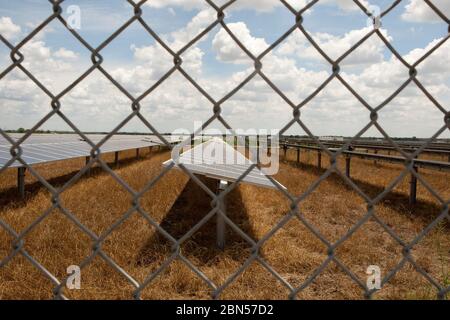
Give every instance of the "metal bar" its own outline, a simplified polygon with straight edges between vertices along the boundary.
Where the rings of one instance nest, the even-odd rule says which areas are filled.
[[[223,215],[218,212],[217,215],[217,226],[216,224],[217,232],[217,247],[222,250],[225,248],[226,237],[225,232],[226,234],[226,228],[225,221]],[[218,180],[218,193],[219,193],[226,189],[228,182],[222,180]],[[218,204],[221,210],[225,215],[226,211],[226,203],[225,199],[221,201],[220,200]]]
[[[351,168],[351,158],[350,156],[346,156],[346,175],[349,179],[350,178]]]
[[[140,154],[140,149],[138,148],[136,148],[136,159],[138,159]]]
[[[318,163],[317,165],[320,170],[322,167],[322,154],[320,150],[318,152]]]
[[[115,152],[115,158],[114,162],[115,166],[118,166],[119,162],[119,152],[117,152],[119,151]]]
[[[410,185],[410,191],[409,204],[411,205],[415,205],[417,201],[417,177],[413,174],[411,174]],[[414,169],[417,173],[418,172],[418,168],[415,166],[414,165]]]
[[[25,197],[25,177],[26,167],[18,167],[18,190],[19,194],[22,199]]]
[[[88,156],[86,157],[85,158],[85,165],[88,165],[89,161],[90,161],[90,157]],[[91,166],[86,172],[86,174],[90,174],[91,172]]]
[[[297,163],[300,163],[300,148],[297,148]]]
[[[357,151],[343,151],[342,154],[363,159],[389,162],[393,163],[404,164],[406,158],[399,156],[391,156],[379,154],[368,153]],[[431,170],[450,171],[450,163],[441,161],[428,160],[420,159],[415,159],[414,162],[416,167],[431,169]],[[288,144],[289,147],[296,148],[298,147],[302,149],[309,150],[321,151],[321,147],[290,144]]]

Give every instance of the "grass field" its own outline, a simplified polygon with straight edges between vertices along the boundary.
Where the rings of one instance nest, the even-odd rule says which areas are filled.
[[[174,237],[179,238],[209,212],[211,199],[181,171],[171,170],[141,198],[141,207]],[[61,195],[61,204],[95,234],[102,234],[131,207],[131,195],[107,173],[97,167]],[[171,244],[138,213],[134,213],[105,239],[101,250],[140,283],[171,255]],[[92,253],[92,240],[58,209],[51,213],[25,236],[25,250],[60,279],[65,277],[68,265],[77,265]],[[266,242],[261,250],[261,256],[292,286],[299,287],[327,258],[327,247],[297,219],[292,219]],[[367,212],[365,201],[338,176],[333,174],[320,184],[301,204],[300,209],[305,218],[331,242],[337,241]],[[242,265],[251,254],[249,243],[228,228],[226,249],[222,251],[215,248],[215,222],[214,218],[182,245],[182,254],[219,286]],[[336,250],[336,255],[364,284],[367,277],[366,270],[369,265],[379,265],[384,276],[402,260],[402,248],[374,219],[370,219]],[[281,192],[242,184],[228,196],[228,213],[232,220],[253,239],[260,239],[289,212],[290,202]],[[441,213],[442,209],[437,200],[419,183],[417,206],[411,207],[408,203],[409,179],[408,175],[386,198],[375,207],[376,213],[407,244]],[[27,172],[27,198],[20,201],[15,190],[16,170],[8,170],[0,176],[0,217],[18,232],[22,231],[52,205],[48,191]],[[18,255],[0,270],[0,299],[52,299],[53,284],[24,257]],[[201,299],[210,297],[211,288],[180,261],[176,260],[141,292],[144,299]],[[126,279],[98,256],[82,272],[82,290],[65,290],[66,297],[76,299],[131,299],[134,288]],[[412,254],[419,266],[443,286],[450,286],[450,223],[445,219],[413,248]],[[253,262],[219,297],[226,299],[286,299],[290,292],[257,262]],[[312,284],[298,294],[298,299],[362,299],[362,289],[332,261]],[[436,299],[436,289],[408,263],[375,295],[374,299]],[[316,156],[314,152],[302,152],[300,165],[295,162],[296,155],[293,150],[282,162],[275,178],[296,196],[305,192],[325,170],[315,168]],[[170,157],[169,152],[141,153],[141,159],[135,160],[133,151],[126,154],[115,172],[136,190],[140,190],[161,171],[161,163]],[[352,179],[369,197],[376,197],[403,169],[397,165],[354,159],[352,163]],[[84,158],[35,167],[52,185],[61,186],[83,166]],[[447,201],[450,197],[450,173],[421,170],[422,177]],[[0,261],[11,252],[12,238],[0,228]],[[211,188],[215,188],[212,180],[202,179]],[[104,158],[112,163],[113,155]],[[324,156],[322,165],[327,166],[328,162]]]

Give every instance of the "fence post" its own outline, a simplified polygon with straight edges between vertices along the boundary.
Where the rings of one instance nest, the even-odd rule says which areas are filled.
[[[409,204],[412,205],[416,204],[417,200],[417,177],[412,173],[411,172],[410,187],[410,193]],[[416,172],[418,172],[418,167],[414,166],[413,165],[413,170]]]
[[[25,197],[25,177],[26,167],[18,167],[18,180],[17,184],[18,186],[18,190],[19,194],[22,199]]]
[[[298,146],[297,151],[297,163],[300,163],[300,149]]]

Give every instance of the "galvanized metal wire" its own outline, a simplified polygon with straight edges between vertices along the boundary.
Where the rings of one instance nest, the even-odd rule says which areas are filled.
[[[54,209],[58,209],[83,232],[91,238],[93,251],[80,265],[82,270],[98,256],[135,286],[134,298],[139,299],[142,291],[176,259],[180,260],[211,288],[211,297],[220,298],[222,291],[226,288],[255,261],[268,271],[272,276],[289,290],[289,298],[293,299],[313,282],[332,261],[363,290],[366,298],[371,298],[376,290],[370,290],[363,281],[336,256],[336,249],[372,217],[403,249],[401,261],[381,279],[383,286],[408,262],[435,288],[439,299],[445,299],[450,287],[445,287],[418,265],[411,254],[411,250],[442,220],[449,219],[449,201],[442,198],[413,167],[413,160],[434,140],[445,131],[450,129],[450,111],[440,104],[418,79],[417,67],[450,38],[449,33],[413,64],[409,64],[383,34],[380,29],[383,19],[403,1],[396,0],[376,18],[360,0],[352,0],[373,22],[373,28],[335,61],[316,42],[303,23],[303,16],[320,1],[312,0],[303,9],[295,10],[286,0],[279,0],[292,14],[292,26],[257,57],[239,39],[228,26],[225,20],[228,8],[239,0],[232,0],[219,7],[211,0],[204,1],[217,12],[217,17],[212,23],[176,52],[165,42],[142,16],[142,7],[147,0],[135,1],[127,0],[131,10],[130,18],[98,46],[94,48],[75,30],[70,27],[62,15],[62,0],[49,0],[49,17],[35,28],[19,43],[14,45],[0,34],[0,41],[10,49],[11,64],[0,75],[0,81],[13,70],[20,70],[51,99],[50,111],[17,141],[11,138],[5,131],[0,129],[0,133],[11,145],[11,160],[0,169],[0,174],[17,160],[50,192],[52,199],[51,205],[32,223],[19,233],[0,218],[0,227],[14,238],[10,253],[0,261],[0,268],[5,267],[16,255],[21,255],[54,284],[54,299],[65,299],[63,292],[66,279],[59,279],[49,271],[26,250],[25,237],[41,223]],[[331,160],[329,168],[303,193],[297,196],[282,188],[269,176],[279,190],[291,203],[290,211],[262,238],[255,241],[242,230],[221,210],[224,199],[258,163],[253,164],[239,179],[219,194],[211,190],[184,166],[179,164],[181,169],[211,197],[212,210],[180,239],[176,239],[159,224],[140,204],[141,197],[159,181],[174,165],[168,166],[141,190],[135,190],[115,173],[99,155],[100,148],[133,118],[137,118],[170,149],[174,148],[141,112],[141,102],[177,71],[203,96],[211,103],[211,116],[192,136],[198,134],[216,120],[230,130],[234,130],[222,115],[221,106],[258,75],[291,107],[292,119],[280,130],[280,136],[293,126],[299,125]],[[102,51],[133,23],[139,23],[156,42],[160,44],[173,58],[173,66],[153,85],[138,97],[134,96],[103,68]],[[217,26],[223,28],[245,54],[253,61],[254,69],[244,80],[219,100],[215,100],[183,67],[183,54]],[[58,94],[53,92],[35,77],[23,63],[27,58],[20,50],[53,21],[59,21],[74,38],[91,53],[91,66],[78,78]],[[90,161],[73,177],[59,188],[53,186],[22,158],[23,151],[21,145],[48,120],[58,116],[92,147]],[[119,90],[129,99],[130,113],[98,143],[92,142],[65,114],[61,99],[88,77],[94,70],[98,70]],[[264,72],[263,58],[278,46],[296,30],[300,31],[323,58],[328,62],[333,73],[307,97],[299,102],[292,101],[283,92]],[[368,124],[339,149],[332,152],[316,138],[302,119],[301,109],[315,98],[334,78],[340,81],[368,112]],[[98,165],[119,183],[132,197],[130,208],[102,234],[96,234],[77,219],[76,215],[62,205],[59,196],[82,177],[94,164]],[[211,280],[181,252],[181,245],[215,215],[222,215],[227,225],[247,241],[252,248],[250,257],[223,284],[218,285]],[[142,282],[137,281],[101,249],[103,241],[136,211],[172,244],[173,252],[165,262]],[[371,37],[378,37],[409,72],[409,76],[390,96],[377,106],[370,105],[340,74],[340,65],[348,56]],[[385,190],[372,199],[338,168],[336,159],[371,127],[375,127],[383,136],[405,159],[403,171]],[[366,201],[367,212],[348,232],[333,244],[302,215],[299,205],[332,173],[336,173]],[[414,83],[443,115],[442,127],[413,153],[406,153],[388,134],[378,122],[378,113],[405,89],[410,83]],[[328,253],[322,264],[315,269],[300,286],[294,286],[281,276],[260,254],[260,249],[275,233],[293,219],[297,219],[325,245]],[[408,174],[413,174],[440,203],[442,210],[438,217],[410,242],[404,242],[377,214],[375,206]],[[423,0],[448,27],[450,32],[450,21],[446,14],[440,10],[429,0]],[[189,138],[183,144],[191,143]]]

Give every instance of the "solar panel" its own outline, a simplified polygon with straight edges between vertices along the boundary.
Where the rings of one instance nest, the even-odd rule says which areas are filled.
[[[45,143],[49,143],[53,142],[55,143],[77,141],[82,141],[82,137],[75,133],[71,134],[38,134],[34,133],[27,138],[24,143],[28,144]],[[148,140],[152,142],[156,142],[161,143],[160,139],[154,135],[148,135],[138,134],[134,135],[126,134],[118,134],[111,137],[110,136],[110,140]],[[187,136],[183,136],[163,135],[166,140],[172,143],[180,142],[187,138]],[[85,134],[89,139],[95,143],[98,142],[106,136],[105,134]],[[14,140],[20,139],[24,134],[12,133],[7,134]],[[10,145],[9,141],[7,141],[4,137],[0,135],[0,145]]]
[[[30,165],[32,165],[76,158],[90,156],[92,148],[87,142],[80,140],[80,136],[72,134],[62,135],[51,135],[44,134],[42,135],[33,135],[20,145],[23,151],[21,158]],[[154,146],[158,145],[157,143],[146,141],[141,138],[144,136],[128,136],[121,135],[113,137],[100,147],[100,153],[115,152]],[[4,138],[0,143],[0,167],[4,166],[11,158],[10,150],[11,146]],[[87,137],[95,143],[99,142],[105,135],[91,135]],[[10,167],[19,167],[23,165],[17,161],[10,165]],[[20,138],[20,135],[10,135],[15,139]]]
[[[237,180],[242,174],[246,172],[253,163],[240,152],[235,149],[230,145],[219,138],[213,138],[181,154],[178,162],[182,164],[193,173],[203,175],[211,178],[233,182]],[[267,177],[261,170],[256,167],[241,181],[246,183],[269,188],[276,188],[274,184]],[[175,161],[171,159],[163,163],[164,166],[168,166]],[[283,189],[285,187],[277,182]]]

